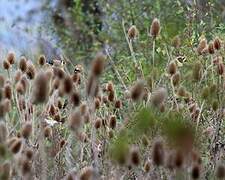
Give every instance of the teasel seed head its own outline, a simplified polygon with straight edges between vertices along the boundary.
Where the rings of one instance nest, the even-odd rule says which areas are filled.
[[[140,156],[139,151],[137,147],[132,147],[130,151],[130,160],[133,165],[138,166],[139,165],[141,160],[140,161]]]
[[[217,71],[218,75],[222,75],[221,76],[223,75],[225,71],[225,67],[223,63],[221,62],[222,63],[218,63],[217,66]]]
[[[118,99],[115,101],[115,108],[117,109],[121,109],[122,107],[122,101]]]
[[[0,144],[5,143],[6,139],[8,135],[8,131],[6,125],[3,121],[0,121]]]
[[[75,130],[79,129],[82,123],[82,117],[80,112],[78,111],[74,111],[70,114],[69,119],[69,120],[68,124],[69,122],[69,128],[70,126],[71,130]]]
[[[139,81],[135,83],[132,87],[130,93],[131,97],[133,101],[137,101],[141,99],[143,95],[144,91],[144,83],[143,81]]]
[[[21,133],[22,137],[26,139],[29,138],[32,132],[32,124],[29,122],[25,122],[23,126],[22,127]]]
[[[56,108],[52,103],[49,108],[49,115],[53,117],[56,113]]]
[[[15,63],[15,53],[13,52],[9,52],[7,56],[7,60],[11,65]]]
[[[193,66],[192,74],[193,80],[197,82],[201,80],[203,73],[203,67],[201,63],[200,62],[196,62]]]
[[[109,91],[108,97],[108,101],[113,102],[115,98],[115,92],[113,91]]]
[[[32,149],[31,148],[27,148],[25,151],[25,155],[28,160],[31,160],[33,157],[34,153]]]
[[[1,102],[3,103],[5,113],[6,113],[10,112],[11,108],[11,101],[9,99],[5,99]]]
[[[96,129],[99,129],[100,128],[102,124],[102,120],[99,118],[98,117],[95,121],[94,125]]]
[[[180,72],[176,72],[172,77],[172,80],[173,86],[178,86],[180,84],[181,76]]]
[[[11,100],[12,98],[12,88],[10,84],[6,84],[4,87],[4,97]]]
[[[191,175],[193,179],[199,179],[200,175],[200,166],[198,164],[194,164],[191,171]]]
[[[99,76],[101,73],[102,75],[102,73],[104,69],[106,58],[104,54],[100,53],[98,53],[95,58],[92,64],[92,74],[95,76]]]
[[[86,92],[88,96],[95,97],[97,96],[99,91],[99,87],[97,79],[95,76],[91,75],[88,80],[88,81],[86,85]]]
[[[214,54],[215,53],[214,44],[213,42],[209,42],[208,48],[208,52],[211,54]]]
[[[46,61],[46,59],[44,55],[41,55],[38,60],[38,64],[41,66],[45,65]]]
[[[80,96],[78,92],[73,92],[70,97],[71,102],[73,105],[75,107],[80,105]]]
[[[80,175],[80,180],[92,180],[94,177],[94,169],[91,167],[85,167],[81,170]]]
[[[52,128],[48,126],[47,125],[44,129],[43,133],[45,138],[50,138],[52,135]]]
[[[129,28],[128,33],[128,38],[131,39],[135,39],[138,35],[139,34],[138,30],[135,25],[133,25]]]
[[[14,76],[14,81],[16,84],[19,80],[20,81],[22,74],[23,73],[19,70],[17,70]]]
[[[177,94],[181,97],[185,97],[187,93],[185,88],[182,86],[181,85],[178,89]]]
[[[168,73],[171,75],[175,74],[177,70],[177,67],[175,62],[173,61],[169,63],[168,68]]]
[[[106,86],[106,90],[110,92],[113,91],[114,91],[114,86],[112,82],[110,82],[112,81],[108,82]]]
[[[17,93],[22,95],[23,94],[25,93],[24,89],[24,85],[23,87],[22,83],[18,82],[15,87]]]
[[[152,154],[153,162],[156,166],[160,166],[163,165],[164,161],[164,156],[165,156],[163,144],[162,142],[158,140],[158,141],[155,142],[153,146],[153,150]]]
[[[10,146],[10,149],[12,153],[16,154],[21,150],[22,144],[22,140],[18,138],[16,139],[15,140]]]
[[[225,166],[221,164],[217,165],[215,174],[218,179],[224,179],[225,177]]]
[[[101,105],[101,100],[100,102],[99,98],[95,98],[94,101],[95,105],[95,109],[99,109]]]
[[[27,175],[27,174],[31,173],[32,165],[31,167],[31,162],[28,161],[30,160],[24,159],[23,159],[21,163],[21,172],[23,176]]]
[[[198,54],[200,55],[204,52],[201,52],[205,49],[207,49],[208,51],[207,44],[207,40],[204,38],[202,38],[199,43],[197,49]]]
[[[80,84],[81,80],[81,76],[80,73],[74,73],[71,77],[74,83],[76,84]]]
[[[160,107],[161,104],[164,103],[165,99],[166,101],[167,95],[167,90],[165,88],[161,87],[162,88],[159,88],[152,93],[151,97],[151,101],[152,105],[156,107]]]
[[[63,79],[65,77],[65,73],[64,70],[58,67],[53,67],[53,70],[54,76],[58,77],[59,79]]]
[[[156,18],[154,18],[151,25],[150,31],[150,35],[154,38],[155,38],[159,35],[160,31],[160,23],[158,19]]]
[[[34,80],[34,86],[32,90],[32,103],[36,104],[41,103],[43,103],[47,101],[49,97],[49,82],[47,77],[45,73],[41,71],[37,74],[37,75]]]
[[[181,40],[179,36],[175,36],[172,41],[172,45],[177,49],[181,46]]]
[[[27,68],[27,59],[25,57],[21,57],[19,63],[19,68],[22,72],[26,72]]]
[[[109,126],[111,129],[115,129],[117,121],[116,122],[116,117],[117,116],[114,115],[110,116],[109,121]]]
[[[64,78],[63,83],[63,87],[65,88],[63,88],[65,93],[68,94],[70,94],[72,92],[73,86],[73,82],[70,76],[68,75]]]
[[[181,168],[184,162],[184,156],[182,151],[181,150],[177,150],[174,157],[174,163],[175,167],[179,169],[180,168]]]
[[[221,41],[217,36],[214,40],[214,46],[216,50],[219,50],[221,47]]]
[[[28,78],[32,80],[33,79],[34,79],[36,72],[36,70],[34,65],[30,60],[27,64],[27,66],[26,73]]]
[[[5,70],[9,70],[10,66],[10,63],[8,61],[4,60],[3,63],[3,67]]]

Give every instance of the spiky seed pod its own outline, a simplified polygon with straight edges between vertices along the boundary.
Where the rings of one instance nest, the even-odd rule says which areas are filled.
[[[154,38],[155,38],[159,35],[160,31],[160,23],[158,19],[156,18],[154,18],[151,25],[150,31],[150,35]]]
[[[21,150],[22,144],[22,143],[21,139],[18,138],[16,139],[15,140],[10,147],[11,152],[15,154],[19,152]]]
[[[70,94],[72,92],[73,86],[73,82],[70,76],[69,75],[65,77],[63,81],[63,85],[64,89],[63,87],[65,93],[68,94]]]
[[[113,91],[109,91],[108,97],[108,101],[113,102],[115,97],[115,92]]]
[[[143,95],[144,91],[144,85],[143,81],[137,81],[139,82],[135,82],[137,83],[132,86],[134,87],[132,87],[130,92],[132,100],[135,101],[137,101],[141,99]]]
[[[128,38],[131,39],[135,39],[138,35],[138,30],[135,25],[132,25],[129,29],[127,35],[128,33]]]
[[[178,95],[182,97],[185,97],[187,93],[185,88],[182,86],[180,86],[177,92]]]
[[[222,63],[218,63],[217,66],[217,71],[218,75],[222,75],[221,76],[224,74],[225,68],[224,64]]]
[[[5,77],[4,76],[0,74],[0,88],[4,87],[5,81]]]
[[[104,69],[106,58],[104,54],[100,53],[98,53],[95,58],[92,64],[92,74],[96,76],[99,76],[101,73],[102,75],[102,73]]]
[[[53,72],[54,76],[58,77],[59,79],[63,79],[65,77],[65,73],[64,70],[60,69],[62,68],[57,67],[53,67]]]
[[[138,148],[134,147],[136,148],[133,147],[130,151],[130,160],[133,165],[138,166],[140,163],[140,157]]]
[[[18,82],[15,87],[17,93],[22,95],[23,94],[25,93],[24,86],[23,87],[22,83]]]
[[[194,179],[199,179],[200,175],[200,166],[198,164],[194,164],[196,165],[193,165],[191,172],[191,177]]]
[[[94,76],[90,76],[87,82],[86,87],[86,92],[88,96],[92,96],[96,97],[98,94],[99,88],[97,80],[98,79]]]
[[[35,66],[34,66],[32,62],[28,62],[27,65],[26,73],[28,78],[30,79],[34,79],[36,72]]]
[[[1,121],[0,124],[0,144],[5,142],[8,135],[8,131],[4,122]]]
[[[152,151],[153,162],[156,166],[160,166],[163,165],[165,156],[163,144],[161,141],[156,141],[153,146],[153,153]]]
[[[20,98],[19,101],[19,107],[20,111],[27,109],[26,108],[26,103],[24,99],[25,98]]]
[[[69,117],[69,121],[68,124],[69,122],[69,126],[72,130],[76,130],[81,126],[82,122],[82,118],[81,115],[79,111],[75,111],[71,113]]]
[[[225,177],[225,169],[224,165],[220,164],[216,167],[216,171],[215,174],[218,179],[224,179]]]
[[[113,114],[111,117],[110,115],[109,122],[109,127],[113,129],[116,127],[116,118]]]
[[[27,175],[27,174],[31,173],[31,168],[32,170],[31,163],[30,164],[29,160],[22,160],[21,165],[21,172],[23,176]]]
[[[29,85],[29,82],[26,76],[24,75],[23,75],[20,80],[20,82],[23,86],[25,93]]]
[[[112,82],[108,82],[106,86],[106,90],[110,92],[110,91],[114,91],[114,86]]]
[[[197,82],[201,80],[203,72],[203,67],[201,63],[200,62],[196,62],[193,67],[192,70],[193,68],[192,73],[193,80]]]
[[[207,47],[207,41],[204,37],[203,39],[201,39],[197,48],[197,51],[199,55],[201,55],[203,50],[206,49],[208,50],[209,49],[205,47]]]
[[[31,135],[32,131],[32,124],[30,122],[26,122],[22,127],[21,132],[22,137],[28,139],[26,138],[30,138],[28,137]]]
[[[87,112],[88,108],[86,103],[82,103],[80,106],[80,111],[81,115],[85,115]]]
[[[96,129],[99,129],[100,128],[102,124],[102,120],[99,118],[98,117],[95,121],[94,125]]]
[[[147,160],[144,165],[144,170],[147,174],[150,170],[151,166],[151,164],[149,160]]]
[[[81,77],[80,73],[74,73],[71,77],[74,83],[79,84],[80,84],[81,81]]]
[[[17,70],[15,74],[14,79],[15,83],[16,83],[20,80],[22,76],[22,72],[19,70]]]
[[[173,61],[169,63],[168,68],[168,73],[171,75],[175,74],[177,70],[177,67],[175,62]]]
[[[167,91],[166,89],[161,87],[162,88],[159,88],[153,92],[151,98],[151,102],[153,106],[158,107],[166,100],[167,96]]]
[[[101,100],[100,102],[99,98],[95,98],[94,102],[95,104],[95,109],[99,109],[101,105]]]
[[[26,72],[27,68],[27,59],[25,57],[21,57],[20,61],[19,62],[19,68],[22,72]]]
[[[116,100],[115,103],[115,108],[117,109],[121,109],[122,105],[122,101],[120,100]]]
[[[65,139],[61,139],[59,143],[60,148],[63,148],[66,143]]]
[[[180,72],[176,72],[172,77],[172,80],[173,86],[178,86],[180,83],[181,77]]]
[[[45,138],[50,138],[52,135],[52,128],[48,126],[47,125],[44,129],[43,133]]]
[[[62,109],[63,105],[63,104],[60,98],[58,98],[57,101],[57,105],[56,106],[60,109]]]
[[[79,106],[80,102],[80,96],[78,92],[73,92],[70,97],[70,100],[74,107],[75,106]]]
[[[214,46],[216,50],[219,50],[221,47],[221,41],[217,36],[214,40]]]
[[[31,160],[33,157],[34,152],[33,151],[31,148],[27,148],[25,151],[25,155],[28,160]]]
[[[80,180],[92,180],[94,176],[94,169],[91,167],[85,167],[81,170],[80,175]]]
[[[7,56],[7,60],[11,65],[15,63],[15,53],[13,52],[9,52]]]
[[[46,61],[46,59],[44,55],[41,55],[38,60],[38,64],[41,66],[45,65]]]
[[[44,72],[40,71],[37,75],[34,81],[34,86],[32,93],[32,101],[34,104],[43,103],[47,101],[49,96],[49,84],[46,74]]]
[[[53,117],[56,113],[56,109],[54,105],[52,103],[49,108],[49,115]]]
[[[5,70],[9,70],[10,66],[10,63],[8,61],[4,60],[3,63],[3,67]]]
[[[214,54],[215,53],[214,44],[213,42],[210,42],[208,46],[208,51],[210,54]]]
[[[177,150],[174,157],[174,164],[176,168],[181,168],[184,162],[184,157],[183,153],[179,150]]]
[[[5,99],[1,102],[3,103],[5,113],[6,113],[10,112],[11,108],[11,101],[9,99]]]
[[[178,49],[181,45],[181,40],[179,36],[175,36],[172,41],[173,48],[174,47]]]
[[[4,97],[10,100],[11,100],[12,96],[12,88],[10,84],[6,84],[4,87]]]

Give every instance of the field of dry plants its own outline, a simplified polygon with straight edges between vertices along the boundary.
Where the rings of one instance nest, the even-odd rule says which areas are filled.
[[[30,57],[18,54],[13,49],[7,52],[1,60],[0,87],[0,180],[40,180],[52,179],[57,180],[128,180],[135,179],[140,180],[177,179],[181,180],[198,179],[225,179],[225,65],[225,33],[211,33],[209,37],[206,31],[197,39],[197,43],[191,40],[194,36],[194,27],[189,28],[182,36],[175,36],[169,41],[165,40],[166,28],[157,17],[151,17],[146,31],[139,31],[140,27],[136,24],[128,25],[123,19],[120,23],[122,32],[120,38],[126,45],[127,52],[123,49],[122,55],[115,56],[110,46],[116,49],[115,44],[109,42],[107,47],[94,50],[94,57],[89,56],[89,65],[72,60],[64,55],[62,59],[47,58],[46,54]]]

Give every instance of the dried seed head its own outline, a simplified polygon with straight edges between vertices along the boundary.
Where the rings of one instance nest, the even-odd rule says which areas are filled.
[[[191,174],[192,178],[194,179],[198,179],[200,176],[200,166],[197,164],[196,164],[192,167]]]
[[[139,34],[137,29],[135,25],[133,25],[129,28],[128,33],[128,38],[131,39],[135,39],[138,35]]]
[[[19,62],[19,67],[22,72],[26,72],[27,68],[27,59],[25,57],[21,57],[20,61]]]
[[[217,36],[214,40],[214,46],[216,50],[219,50],[221,47],[221,41]]]
[[[23,86],[24,90],[25,93],[29,85],[29,82],[26,76],[24,75],[23,75],[20,80],[20,82]]]
[[[4,87],[4,97],[11,100],[12,96],[12,88],[10,84],[6,84]]]
[[[50,138],[52,135],[52,128],[48,126],[47,125],[44,129],[43,133],[45,138]]]
[[[138,148],[132,148],[130,152],[130,158],[131,162],[133,165],[138,166],[140,163],[140,157]]]
[[[109,91],[108,97],[107,100],[111,102],[113,102],[115,97],[115,92],[113,91]]]
[[[31,160],[33,158],[33,154],[34,154],[32,149],[31,148],[27,148],[25,151],[26,158],[29,160]]]
[[[74,73],[71,78],[72,78],[73,82],[77,84],[80,84],[81,80],[81,77],[80,73]]]
[[[65,77],[65,73],[64,70],[60,69],[62,68],[57,67],[53,67],[53,71],[54,75],[60,79],[63,79]]]
[[[11,108],[11,101],[9,99],[5,99],[1,102],[3,103],[5,113],[6,113],[10,112]]]
[[[26,138],[30,138],[28,137],[31,135],[32,131],[32,124],[30,122],[26,122],[22,127],[21,132],[22,137],[28,139]]]
[[[41,55],[38,60],[38,64],[41,66],[45,65],[46,61],[46,59],[44,55]]]
[[[74,107],[75,106],[79,106],[80,102],[80,96],[78,92],[73,92],[70,97],[70,100]]]
[[[68,75],[64,78],[63,83],[63,87],[64,91],[66,94],[70,94],[72,92],[73,86],[73,82],[70,76]]]
[[[115,103],[115,108],[120,109],[122,106],[122,101],[120,100],[116,100]]]
[[[208,51],[210,54],[214,54],[215,50],[214,47],[214,43],[212,42],[210,42],[208,46]]]
[[[178,86],[180,83],[181,77],[180,72],[176,72],[172,77],[172,80],[173,86]]]
[[[8,135],[8,131],[4,122],[1,121],[0,124],[0,144],[4,143],[5,142]]]
[[[87,112],[88,108],[86,103],[82,103],[80,106],[80,111],[81,115],[85,115]]]
[[[184,87],[182,86],[180,86],[178,90],[177,94],[182,97],[185,97],[187,93]]]
[[[19,152],[21,150],[22,144],[22,140],[17,138],[18,139],[14,139],[16,140],[11,144],[10,148],[11,152],[15,154]]]
[[[15,53],[13,52],[9,52],[7,56],[7,60],[11,65],[15,63]]]
[[[217,66],[217,71],[218,75],[222,75],[221,76],[224,74],[225,68],[224,64],[222,63],[218,63]]]
[[[15,83],[16,83],[21,79],[22,73],[20,70],[17,70],[15,74],[14,79]]]
[[[224,165],[220,164],[219,164],[216,169],[216,173],[215,174],[218,179],[224,179],[225,177],[225,169]]]
[[[158,19],[156,18],[154,18],[154,20],[152,22],[150,30],[150,35],[154,38],[155,38],[159,35],[160,31],[160,23]]]
[[[86,88],[86,92],[88,96],[92,96],[92,97],[94,96],[95,98],[98,94],[99,90],[99,86],[97,80],[95,76],[90,76],[87,83]]]
[[[147,174],[150,170],[151,166],[151,164],[149,160],[147,160],[144,165],[144,170]]]
[[[19,82],[17,83],[15,88],[17,93],[22,95],[23,94],[25,93],[24,86],[23,87],[22,83]]]
[[[49,108],[49,115],[53,117],[56,113],[56,109],[54,105],[52,103]]]
[[[158,107],[166,100],[167,96],[167,90],[164,88],[159,88],[153,92],[151,98],[151,102],[153,106]]]
[[[99,129],[100,128],[102,124],[102,120],[99,118],[98,117],[95,121],[94,125],[96,129]]]
[[[34,66],[32,62],[29,61],[27,64],[27,66],[26,73],[28,78],[30,79],[34,79],[36,72],[35,66]]]
[[[201,55],[203,50],[205,49],[209,49],[207,47],[207,40],[204,38],[203,37],[200,41],[198,46],[197,49],[198,54]]]
[[[165,157],[164,149],[163,145],[161,141],[156,141],[153,146],[153,150],[152,155],[154,164],[158,166],[163,165],[164,161],[164,155]]]
[[[34,86],[32,93],[32,103],[36,104],[41,103],[43,103],[47,101],[49,96],[49,84],[48,79],[45,73],[41,71],[37,74],[37,75],[34,81]]]
[[[106,90],[110,92],[110,91],[114,91],[114,86],[112,82],[110,82],[112,81],[108,82],[106,86]]]
[[[5,81],[5,77],[4,76],[0,74],[0,88],[4,87]]]
[[[92,180],[94,176],[94,169],[91,167],[85,167],[81,170],[80,175],[80,180]]]
[[[99,109],[101,105],[101,100],[100,102],[99,98],[95,98],[94,102],[95,104],[95,109]]]
[[[10,68],[10,63],[8,61],[4,60],[3,63],[3,67],[6,71],[7,70]]]
[[[176,48],[178,49],[181,45],[181,40],[179,36],[175,36],[172,41],[172,45]]]
[[[106,59],[105,55],[101,53],[98,53],[95,58],[92,64],[92,74],[96,76],[99,76],[103,72]]]
[[[139,82],[135,82],[137,83],[132,87],[130,92],[132,100],[135,101],[137,101],[141,99],[143,95],[144,91],[144,85],[143,81],[137,81]]]
[[[79,111],[75,111],[71,113],[69,117],[69,121],[68,124],[69,122],[69,127],[73,130],[77,130],[81,125],[82,121],[82,117]]]
[[[21,165],[21,172],[23,176],[27,175],[27,174],[31,173],[31,168],[32,170],[31,163],[30,164],[29,160],[22,160]]]
[[[177,67],[175,62],[173,61],[169,63],[168,68],[168,73],[171,75],[175,74],[177,70]]]
[[[116,118],[113,114],[111,117],[110,115],[109,123],[109,127],[113,129],[116,127]]]
[[[179,150],[177,150],[175,154],[175,155],[174,159],[175,157],[174,161],[176,161],[174,163],[176,167],[177,168],[181,168],[184,162],[184,158],[183,153]]]
[[[60,148],[63,148],[65,146],[66,142],[64,139],[61,139],[59,143]]]

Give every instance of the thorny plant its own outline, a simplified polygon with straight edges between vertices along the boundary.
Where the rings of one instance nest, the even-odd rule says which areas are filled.
[[[201,38],[197,47],[189,52],[196,59],[194,63],[180,56],[175,56],[166,48],[168,62],[161,73],[155,72],[157,61],[155,57],[158,39],[160,35],[160,21],[155,17],[148,32],[153,44],[152,55],[149,71],[150,77],[143,73],[143,65],[135,56],[133,45],[138,39],[139,33],[137,27],[133,25],[127,32],[123,22],[122,25],[134,65],[134,75],[136,79],[129,85],[126,80],[126,72],[120,72],[114,63],[112,55],[107,51],[97,54],[92,63],[91,67],[86,69],[81,65],[76,65],[72,73],[58,60],[53,60],[53,65],[47,64],[45,56],[41,55],[36,63],[23,57],[17,58],[13,52],[9,52],[3,63],[3,69],[5,73],[0,76],[0,114],[1,118],[0,127],[0,156],[1,164],[0,169],[1,179],[79,179],[83,180],[92,179],[125,179],[129,178],[144,179],[166,179],[170,178],[193,179],[210,177],[225,178],[225,170],[223,153],[224,149],[223,134],[223,120],[225,116],[224,106],[225,102],[224,96],[225,84],[224,60],[225,48],[223,42],[217,37],[208,43],[205,38]],[[113,67],[119,83],[104,82],[105,66]],[[174,51],[178,52],[182,47],[178,36],[173,43]],[[123,93],[116,93],[118,84],[122,85]],[[191,87],[189,90],[184,86]],[[207,139],[210,143],[206,143]]]

